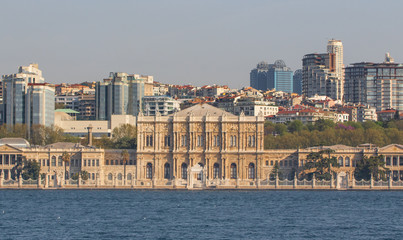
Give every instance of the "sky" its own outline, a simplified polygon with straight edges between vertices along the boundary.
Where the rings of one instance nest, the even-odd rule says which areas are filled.
[[[117,0],[111,1],[96,0],[42,1],[0,0],[0,75],[16,73],[19,66],[31,63],[38,63],[47,83],[77,83],[85,81],[101,81],[112,72],[124,72],[154,76],[155,81],[173,84],[192,84],[198,86],[209,84],[228,85],[234,89],[249,85],[249,72],[262,60],[272,63],[280,58],[293,70],[301,68],[303,55],[316,52],[326,52],[327,39],[341,39],[344,46],[344,65],[362,61],[383,62],[385,52],[390,52],[397,63],[403,61],[402,27],[403,19],[403,1],[347,0],[332,1],[322,0],[269,0],[265,1],[251,0],[172,0],[168,1],[158,0],[130,1]]]

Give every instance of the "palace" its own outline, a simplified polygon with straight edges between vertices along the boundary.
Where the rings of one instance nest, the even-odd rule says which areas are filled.
[[[144,116],[140,114],[137,118],[137,149],[126,150],[129,156],[124,157],[124,150],[108,150],[72,143],[56,143],[45,146],[30,146],[25,139],[0,139],[0,188],[12,178],[11,171],[18,163],[23,164],[29,160],[39,162],[44,177],[37,181],[38,187],[89,187],[156,188],[179,189],[238,188],[243,189],[281,187],[282,181],[289,181],[302,170],[309,153],[329,149],[334,150],[328,155],[337,157],[340,167],[336,169],[335,180],[317,186],[337,187],[342,188],[356,185],[353,175],[357,160],[365,157],[383,155],[387,166],[391,173],[391,180],[398,181],[403,180],[403,145],[393,144],[380,148],[369,145],[351,147],[343,145],[325,146],[302,149],[264,150],[264,118],[261,114],[257,116],[237,116],[207,104],[199,104],[167,116]],[[82,171],[88,172],[88,179],[71,180],[71,176]],[[285,180],[280,180],[272,173],[276,165]],[[70,155],[69,161],[63,161],[62,155],[66,152]],[[316,186],[312,180],[309,186]],[[294,186],[300,183],[295,180]]]

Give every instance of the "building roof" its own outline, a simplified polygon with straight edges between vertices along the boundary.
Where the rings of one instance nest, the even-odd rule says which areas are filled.
[[[189,115],[189,114],[193,114],[193,116],[205,116],[208,114],[211,116],[220,116],[224,115],[231,116],[235,116],[234,114],[227,112],[219,108],[217,108],[208,104],[204,103],[200,104],[197,104],[193,106],[180,111],[176,113],[175,114],[180,117],[185,117]]]
[[[30,143],[26,140],[22,138],[4,138],[0,139],[0,146],[4,145],[8,145],[14,147],[22,148],[26,148],[30,147]]]
[[[63,112],[69,114],[79,114],[80,112],[70,109],[56,109],[55,112]]]
[[[81,148],[85,147],[84,146],[78,143],[66,142],[58,142],[56,143],[50,144],[45,146],[45,148],[49,148],[64,149]]]

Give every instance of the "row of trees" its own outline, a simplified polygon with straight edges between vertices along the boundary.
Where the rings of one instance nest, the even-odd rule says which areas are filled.
[[[73,142],[77,143],[80,141],[80,137],[75,137],[71,135],[65,134],[63,130],[59,127],[55,126],[50,126],[36,125],[32,126],[29,130],[25,124],[17,124],[12,126],[6,125],[8,124],[0,125],[0,138],[23,138],[28,140],[31,144],[36,145],[46,145],[51,144],[57,142]]]
[[[304,148],[316,146],[342,144],[350,146],[357,146],[366,143],[371,143],[381,147],[392,143],[403,144],[403,120],[395,120],[388,122],[375,122],[369,121],[362,123],[356,122],[334,123],[333,121],[320,119],[313,124],[304,124],[298,120],[290,122],[286,124],[276,124],[269,122],[265,122],[265,137],[264,141],[265,145],[265,149],[283,149]]]
[[[130,124],[123,124],[118,127],[114,128],[112,132],[112,138],[110,138],[105,135],[103,136],[99,139],[93,139],[93,145],[97,147],[108,149],[136,149],[137,145],[137,132],[136,127]],[[81,141],[85,144],[89,141],[87,137]]]

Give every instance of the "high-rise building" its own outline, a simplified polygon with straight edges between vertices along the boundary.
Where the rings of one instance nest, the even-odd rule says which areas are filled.
[[[149,81],[153,81],[152,76],[142,76],[134,74],[130,74],[119,72],[111,72],[110,77],[101,82],[97,82],[96,87],[96,97],[95,101],[96,107],[96,118],[99,120],[110,120],[112,115],[132,115],[137,116],[142,110],[142,98],[148,94],[152,94],[152,86],[150,91],[145,92],[145,84],[151,85]]]
[[[376,108],[377,112],[388,109],[393,109],[403,111],[403,64],[394,63],[393,60],[387,52],[384,63],[375,63],[367,62],[355,63],[345,68],[345,101],[348,102],[368,105]]]
[[[54,113],[55,91],[54,86],[46,83],[44,83],[44,79],[42,76],[42,71],[38,69],[38,64],[31,64],[28,66],[21,66],[16,74],[3,75],[4,96],[3,97],[3,119],[5,123],[11,126],[17,124],[26,124],[28,128],[33,125],[38,124],[50,126],[54,123]]]
[[[293,92],[298,94],[301,95],[302,93],[302,69],[299,69],[294,72],[293,81]]]
[[[327,53],[319,54],[316,53],[312,54],[308,54],[303,57],[302,82],[302,93],[309,97],[316,95],[324,95],[336,100],[343,100],[344,90],[344,76],[343,53],[343,46],[341,40],[328,40]]]
[[[250,71],[250,86],[256,89],[263,90],[267,90],[267,75],[269,68],[269,64],[266,62],[263,61],[258,63],[256,68]]]
[[[285,62],[282,60],[276,60],[274,64],[269,66],[268,74],[267,79],[267,83],[268,89],[275,89],[278,91],[282,91],[290,93],[294,92],[293,91],[293,72],[290,68],[286,66]]]
[[[291,69],[287,67],[283,60],[278,60],[273,64],[268,64],[265,62],[260,62],[255,69],[252,70],[250,74],[250,79],[251,87],[260,90],[275,89],[279,91],[282,91],[291,93],[293,90],[293,73]]]

